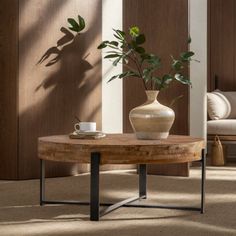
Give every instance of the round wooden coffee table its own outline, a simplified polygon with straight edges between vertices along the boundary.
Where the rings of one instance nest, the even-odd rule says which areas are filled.
[[[203,139],[186,136],[170,135],[166,140],[137,140],[134,134],[111,134],[104,138],[96,140],[74,139],[70,139],[67,135],[63,135],[44,137],[39,138],[38,143],[38,155],[40,159],[41,166],[40,187],[40,204],[90,204],[90,220],[99,220],[99,216],[106,214],[122,206],[131,207],[147,207],[166,208],[188,210],[198,210],[202,213],[204,212],[205,186],[205,143]],[[202,165],[201,194],[201,208],[171,206],[147,205],[131,203],[139,199],[146,198],[146,164],[160,164],[177,163],[192,162],[195,161],[201,161]],[[90,198],[90,202],[68,201],[53,201],[45,200],[45,161],[52,161],[73,162],[82,163],[91,163]],[[121,202],[115,204],[103,203],[99,203],[99,166],[105,164],[139,164],[139,196],[127,199]],[[98,207],[101,205],[109,207],[100,212]]]

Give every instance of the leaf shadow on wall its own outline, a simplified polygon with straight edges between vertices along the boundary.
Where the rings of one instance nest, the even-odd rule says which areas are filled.
[[[100,129],[101,117],[100,84],[101,86],[101,59],[96,52],[91,51],[91,47],[94,43],[94,39],[99,33],[96,22],[84,33],[74,36],[70,31],[65,28],[60,28],[63,35],[57,42],[55,46],[50,47],[43,55],[38,62],[38,66],[46,66],[46,76],[35,88],[34,92],[37,102],[36,104],[30,107],[20,114],[20,133],[24,138],[20,140],[20,146],[22,155],[28,155],[24,159],[31,164],[28,167],[24,163],[25,172],[31,173],[32,177],[35,177],[35,173],[32,169],[39,169],[37,157],[37,138],[41,136],[60,134],[67,134],[73,131],[73,124],[76,123],[75,114],[83,121],[95,121],[98,125],[98,129]],[[50,170],[50,176],[58,176],[58,173],[65,174],[76,174],[79,172],[87,171],[88,167],[83,166],[79,168],[75,164],[74,167],[68,164],[66,169],[64,164],[53,164],[47,165]],[[88,61],[89,53],[95,53],[94,59],[92,65]],[[42,94],[43,100],[38,99]],[[34,142],[30,141],[34,138]],[[29,147],[28,143],[32,143]],[[89,78],[87,74],[89,71]]]
[[[85,76],[85,73],[89,70],[93,69],[93,66],[85,59],[90,55],[88,54],[83,57],[79,56],[84,54],[84,50],[83,46],[86,39],[86,34],[78,34],[75,36],[66,28],[62,27],[61,31],[65,35],[57,41],[57,46],[54,46],[48,49],[40,59],[37,64],[41,64],[44,62],[46,62],[45,66],[48,67],[52,66],[57,63],[61,63],[61,67],[59,71],[51,76],[44,79],[43,82],[36,87],[35,92],[42,88],[47,89],[54,86],[59,86],[63,84],[64,88],[70,85],[70,92],[71,92],[80,88],[85,86],[84,80]]]

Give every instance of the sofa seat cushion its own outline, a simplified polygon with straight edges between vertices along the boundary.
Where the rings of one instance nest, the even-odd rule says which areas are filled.
[[[207,134],[227,135],[236,135],[236,119],[223,119],[221,120],[211,120],[207,121]]]

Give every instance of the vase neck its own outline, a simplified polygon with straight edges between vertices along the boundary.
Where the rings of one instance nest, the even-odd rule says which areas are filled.
[[[147,90],[146,92],[147,98],[147,102],[152,102],[156,101],[157,96],[159,92],[160,91],[154,90]]]

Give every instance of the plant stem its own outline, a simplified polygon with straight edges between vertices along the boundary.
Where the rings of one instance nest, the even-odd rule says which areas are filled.
[[[142,69],[138,62],[137,58],[134,52],[132,51],[134,50],[131,51],[133,56],[135,57],[133,58],[132,59],[136,65],[141,79],[142,79],[143,85],[146,91],[147,89],[147,87],[145,82],[142,76]]]
[[[128,69],[137,74],[139,73],[139,72],[135,70],[135,69],[128,65],[123,63],[123,66],[127,67]],[[120,64],[122,64],[121,62]]]

